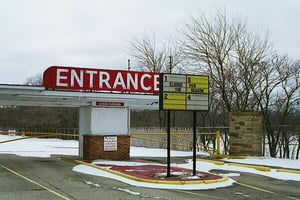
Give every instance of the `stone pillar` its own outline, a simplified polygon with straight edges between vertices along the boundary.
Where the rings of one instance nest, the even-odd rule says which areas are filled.
[[[102,159],[119,160],[128,160],[130,152],[130,137],[129,133],[130,115],[129,108],[125,107],[100,107],[87,106],[83,107],[80,107],[79,114],[79,155],[81,159],[88,160]]]
[[[262,156],[262,138],[263,134],[262,121],[262,117],[259,112],[249,111],[235,111],[229,113],[230,138],[230,155],[258,156]]]

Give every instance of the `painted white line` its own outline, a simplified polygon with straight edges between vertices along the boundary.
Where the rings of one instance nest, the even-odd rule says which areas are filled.
[[[298,198],[287,196],[274,192],[264,189],[260,188],[250,185],[239,182],[235,182],[236,184],[246,187],[256,190],[272,194],[278,196],[286,197],[288,199],[299,200]]]
[[[67,200],[71,200],[71,199],[58,193],[53,190],[50,190],[52,189],[46,187],[46,186],[41,185],[41,184],[34,181],[28,178],[13,170],[1,164],[0,165],[1,167],[14,174],[19,177],[24,179],[27,180],[27,181],[39,186],[44,189],[53,194],[61,198],[62,199]]]
[[[175,190],[182,193],[184,193],[189,194],[197,196],[199,196],[212,199],[219,199],[220,200],[225,198],[220,198],[215,196],[207,195],[193,192],[182,190]]]

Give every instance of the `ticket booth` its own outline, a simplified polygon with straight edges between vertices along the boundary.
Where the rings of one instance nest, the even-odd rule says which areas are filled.
[[[129,160],[130,156],[130,134],[129,130],[130,126],[130,110],[127,106],[126,108],[123,103],[107,102],[101,102],[101,104],[91,106],[81,107],[79,113],[79,132],[80,136],[79,140],[80,144],[79,155],[84,160],[106,159],[117,160]]]

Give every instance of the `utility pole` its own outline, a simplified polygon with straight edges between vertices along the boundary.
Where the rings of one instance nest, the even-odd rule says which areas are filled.
[[[169,72],[171,75],[172,71],[172,56],[170,54],[169,59]]]
[[[131,69],[130,64],[130,59],[128,59],[128,71],[132,70]]]

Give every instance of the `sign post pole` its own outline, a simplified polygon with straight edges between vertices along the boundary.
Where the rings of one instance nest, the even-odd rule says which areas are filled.
[[[195,111],[193,111],[193,174],[195,177],[196,173],[196,141],[197,143],[196,139],[197,141],[196,132],[196,128],[197,116],[197,112]]]
[[[171,141],[171,133],[170,128],[171,130],[170,125],[170,110],[168,110],[167,113],[167,177],[168,177],[172,176],[170,174],[170,157]]]

